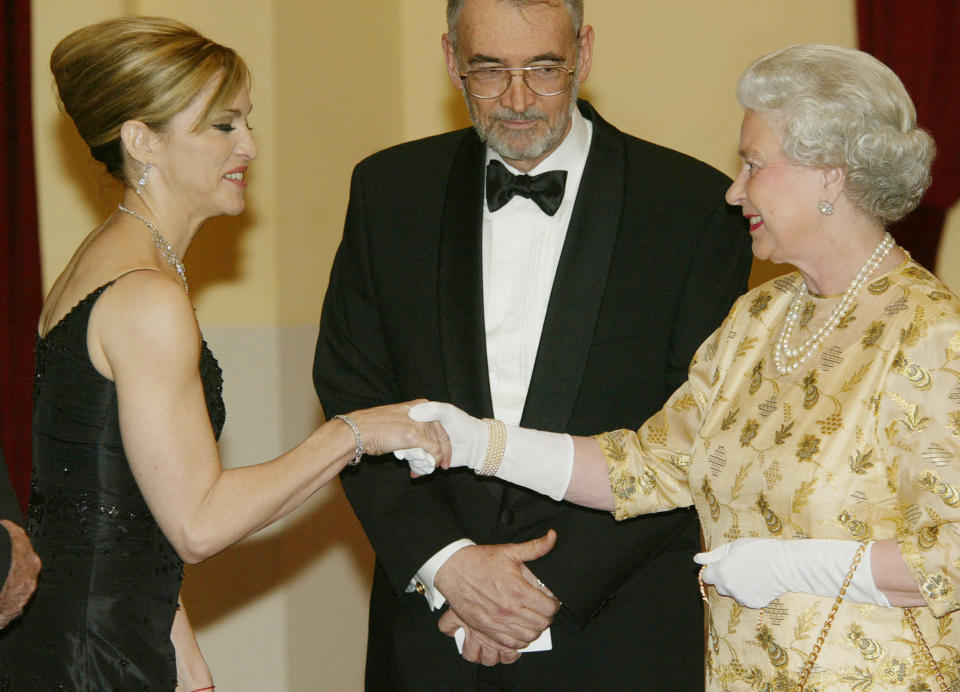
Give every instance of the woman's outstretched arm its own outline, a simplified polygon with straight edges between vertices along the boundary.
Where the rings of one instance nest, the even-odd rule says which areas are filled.
[[[198,366],[201,349],[201,337],[191,303],[180,285],[168,276],[153,272],[135,272],[122,277],[103,293],[92,312],[88,332],[88,349],[95,368],[116,383],[122,442],[135,479],[162,531],[183,560],[193,563],[205,559],[290,512],[331,479],[355,457],[356,439],[352,429],[341,420],[328,421],[293,449],[265,463],[223,470],[207,410]],[[380,454],[406,447],[423,447],[441,459],[444,455],[438,426],[413,422],[407,415],[410,405],[399,404],[352,413],[368,453]]]

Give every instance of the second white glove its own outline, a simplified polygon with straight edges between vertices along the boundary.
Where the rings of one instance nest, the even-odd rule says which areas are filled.
[[[572,477],[574,457],[573,440],[569,435],[539,431],[474,418],[452,405],[438,402],[426,402],[412,407],[408,414],[411,418],[421,422],[440,421],[449,437],[452,449],[451,467],[466,466],[474,470],[483,469],[485,462],[500,460],[493,475],[501,479],[528,488],[557,500],[562,500]],[[492,457],[487,454],[492,435],[504,444],[501,460],[498,450],[491,450]],[[498,438],[497,426],[501,426],[506,439]],[[419,473],[419,468],[426,468],[427,464],[418,464],[414,471]]]
[[[787,591],[799,592],[836,598],[860,544],[855,541],[816,539],[799,539],[787,540],[752,538],[741,538],[708,552],[695,555],[695,562],[707,566],[702,575],[703,581],[714,585],[720,594],[731,597],[749,608],[761,608]],[[870,558],[872,543],[867,546],[845,594],[845,600],[889,607],[890,603],[885,594],[876,587],[873,579]]]

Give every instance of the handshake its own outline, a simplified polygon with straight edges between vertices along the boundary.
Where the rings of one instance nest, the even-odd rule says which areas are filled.
[[[425,402],[414,406],[408,413],[411,419],[421,422],[437,421],[442,425],[450,442],[451,452],[449,462],[442,468],[469,467],[479,475],[493,476],[536,491],[557,500],[563,500],[571,479],[574,465],[574,447],[572,438],[566,434],[544,432],[506,425],[495,419],[478,419],[449,404],[437,402]],[[421,448],[396,450],[393,455],[409,464],[412,474],[416,476],[428,475],[434,471],[437,465],[433,456]]]

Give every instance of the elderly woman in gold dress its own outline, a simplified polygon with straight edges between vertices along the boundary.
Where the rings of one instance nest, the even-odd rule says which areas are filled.
[[[448,405],[431,402],[412,409],[412,417],[441,420],[453,440],[453,466],[465,465],[567,501],[611,511],[617,519],[695,504],[701,520],[707,552],[698,555],[707,609],[706,683],[709,690],[946,690],[960,681],[960,324],[957,297],[895,244],[884,228],[915,208],[928,185],[934,143],[916,124],[914,106],[896,75],[863,52],[831,46],[799,45],[760,58],[743,74],[736,93],[745,111],[739,144],[743,167],[727,193],[727,201],[744,209],[757,258],[792,264],[798,270],[763,284],[742,297],[692,361],[688,380],[639,431],[620,430],[582,439],[475,420]],[[431,470],[428,458],[410,462],[417,474]],[[440,625],[451,633],[460,624],[447,621]]]

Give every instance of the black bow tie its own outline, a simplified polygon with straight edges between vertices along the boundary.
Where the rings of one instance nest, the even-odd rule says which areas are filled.
[[[550,171],[534,176],[523,174],[514,176],[499,160],[491,160],[487,166],[486,177],[486,195],[488,207],[491,212],[496,211],[508,203],[516,195],[527,197],[537,204],[548,215],[553,216],[560,207],[564,194],[567,172],[563,170]]]

